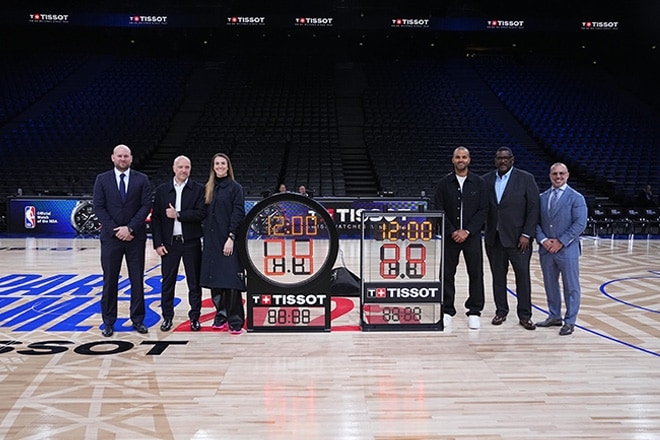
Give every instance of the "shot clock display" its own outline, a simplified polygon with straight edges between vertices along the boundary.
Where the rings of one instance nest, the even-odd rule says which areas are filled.
[[[338,238],[335,226],[327,211],[317,202],[307,197],[291,193],[280,193],[267,198],[256,204],[248,213],[237,239],[238,249],[247,273],[247,318],[249,331],[330,331],[330,274],[338,253]]]
[[[442,278],[443,238],[435,232],[441,231],[444,218],[443,212],[408,212],[397,211],[382,213],[366,212],[362,214],[361,257],[361,270],[362,288],[360,317],[362,330],[442,330]]]

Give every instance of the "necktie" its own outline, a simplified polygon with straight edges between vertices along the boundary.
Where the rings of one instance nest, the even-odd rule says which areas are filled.
[[[558,199],[560,189],[555,188],[554,190],[553,188],[552,195],[550,201],[550,212],[552,215],[555,211]]]
[[[121,173],[120,176],[120,187],[119,185],[120,194],[122,201],[125,201],[126,197],[126,185],[125,180],[124,180],[126,176],[125,173]]]

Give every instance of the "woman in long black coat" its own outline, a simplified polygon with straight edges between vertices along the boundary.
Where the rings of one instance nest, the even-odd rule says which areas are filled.
[[[207,217],[204,223],[204,242],[201,271],[201,286],[210,289],[213,302],[216,308],[216,315],[212,327],[221,330],[229,329],[231,334],[241,334],[244,322],[245,314],[242,302],[242,292],[246,289],[244,279],[244,271],[235,247],[236,234],[245,216],[243,187],[234,178],[233,168],[229,157],[221,152],[213,156],[209,178],[206,184],[205,201],[207,205]]]

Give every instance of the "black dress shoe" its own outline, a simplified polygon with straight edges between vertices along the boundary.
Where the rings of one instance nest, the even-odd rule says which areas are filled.
[[[103,330],[102,331],[102,335],[105,337],[109,337],[113,335],[114,334],[114,330],[112,326],[105,326]]]
[[[573,333],[574,331],[574,325],[568,324],[564,324],[560,330],[559,333],[559,335],[565,336],[563,335],[569,335]]]
[[[537,327],[545,327],[558,326],[562,326],[563,323],[561,318],[548,318],[543,321],[535,323]]]
[[[137,332],[141,334],[145,334],[148,333],[148,329],[142,323],[136,324],[134,323],[132,326]]]
[[[535,330],[536,328],[535,324],[529,319],[521,319],[519,322],[520,325],[527,330]]]
[[[197,320],[191,320],[190,324],[191,330],[192,331],[200,331],[201,327],[201,325],[199,321]]]
[[[164,319],[160,327],[161,331],[169,331],[172,327],[173,324],[172,319]]]
[[[491,321],[492,325],[500,325],[504,322],[505,322],[507,318],[506,315],[500,315],[496,314]]]

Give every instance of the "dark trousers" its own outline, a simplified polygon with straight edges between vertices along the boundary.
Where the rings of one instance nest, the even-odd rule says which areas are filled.
[[[216,309],[216,319],[218,323],[227,322],[230,329],[234,329],[237,330],[242,328],[245,320],[245,314],[242,301],[242,296],[241,291],[234,289],[223,289],[213,288],[211,291],[212,300]]]
[[[131,287],[130,294],[130,319],[135,324],[142,324],[145,316],[144,286],[145,240],[136,240],[125,242],[115,238],[101,241],[101,264],[103,272],[103,288],[101,302],[101,308],[103,321],[106,326],[114,326],[117,318],[118,285],[122,262],[125,257]]]
[[[475,315],[480,316],[482,310],[485,302],[483,274],[483,257],[482,242],[480,235],[471,235],[462,243],[457,243],[448,237],[445,244],[444,264],[443,297],[443,301],[444,313],[453,316],[457,313],[454,305],[455,297],[455,277],[459,261],[460,253],[463,253],[464,258],[469,279],[469,288],[468,297],[465,303],[467,311],[466,315]]]
[[[188,291],[188,298],[190,309],[188,315],[190,320],[199,320],[201,312],[202,296],[202,290],[199,283],[201,266],[202,251],[200,238],[182,241],[180,240],[174,240],[172,244],[165,244],[168,253],[161,258],[162,283],[161,292],[161,312],[164,319],[173,319],[174,315],[174,308],[175,288],[180,262],[183,260]]]
[[[516,281],[517,311],[518,319],[525,320],[531,319],[532,314],[531,305],[531,289],[530,266],[532,250],[531,244],[527,251],[523,253],[516,247],[504,247],[501,242],[498,235],[496,235],[495,245],[486,245],[486,250],[490,265],[492,276],[492,285],[497,315],[506,316],[509,312],[507,289],[507,278],[509,263],[510,263],[514,271]]]

